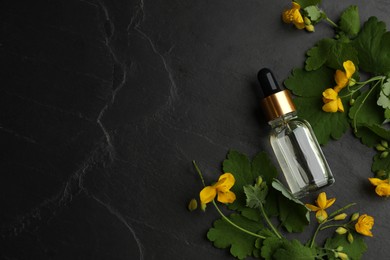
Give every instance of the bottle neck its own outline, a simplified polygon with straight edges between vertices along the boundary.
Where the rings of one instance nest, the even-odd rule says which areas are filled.
[[[292,112],[285,114],[275,119],[268,122],[268,123],[272,128],[279,127],[279,126],[284,125],[289,121],[293,119],[297,118],[297,113],[296,111],[292,111]]]

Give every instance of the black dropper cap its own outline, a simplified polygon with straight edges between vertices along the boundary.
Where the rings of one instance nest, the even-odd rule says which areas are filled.
[[[284,89],[281,89],[271,70],[267,68],[264,68],[259,71],[257,76],[262,90],[265,98],[266,97],[281,91]]]
[[[280,117],[284,115],[295,111],[295,107],[290,96],[289,91],[280,87],[273,74],[270,69],[266,68],[262,68],[258,73],[258,79],[264,96],[260,102],[262,108],[269,122],[270,121]]]

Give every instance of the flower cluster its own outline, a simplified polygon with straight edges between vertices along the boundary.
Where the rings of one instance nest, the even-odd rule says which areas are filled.
[[[352,244],[353,240],[353,236],[351,232],[351,225],[355,220],[356,222],[354,226],[355,231],[365,236],[373,237],[371,230],[374,224],[374,218],[366,214],[359,216],[359,213],[354,213],[347,224],[339,225],[335,232],[342,235],[348,232],[348,239]],[[318,196],[316,201],[316,205],[306,204],[306,206],[312,211],[316,212],[316,218],[320,224],[319,227],[323,229],[328,227],[332,227],[335,225],[328,226],[324,226],[327,222],[334,221],[344,220],[348,215],[345,213],[338,214],[330,218],[325,210],[326,209],[333,205],[336,199],[334,198],[328,200],[325,192],[321,192]]]
[[[333,88],[329,88],[322,92],[324,105],[323,104],[322,110],[326,112],[344,112],[344,108],[341,99],[338,94],[341,90],[347,86],[353,86],[356,82],[352,77],[356,70],[355,66],[352,61],[348,60],[343,63],[344,71],[340,70],[336,70],[334,78],[337,85]]]

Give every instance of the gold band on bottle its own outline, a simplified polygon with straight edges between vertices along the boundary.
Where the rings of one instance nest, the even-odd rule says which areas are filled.
[[[293,103],[290,94],[288,90],[284,90],[279,92],[278,92],[267,97],[261,100],[261,106],[269,122],[279,117],[288,113],[296,111],[295,105]]]

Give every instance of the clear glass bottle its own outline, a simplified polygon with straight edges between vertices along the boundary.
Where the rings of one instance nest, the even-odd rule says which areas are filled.
[[[270,142],[281,169],[284,175],[285,181],[294,197],[298,198],[302,197],[311,192],[334,183],[334,179],[331,171],[313,131],[310,125],[307,121],[298,118],[296,110],[288,91],[280,89],[272,73],[269,69],[263,69],[259,71],[258,77],[264,94],[261,105],[268,119],[269,124],[272,129],[270,135]]]

